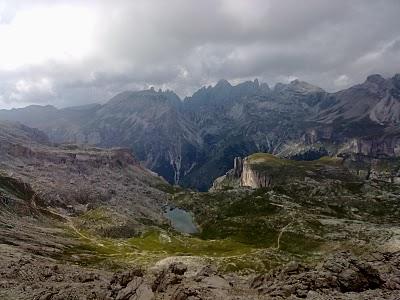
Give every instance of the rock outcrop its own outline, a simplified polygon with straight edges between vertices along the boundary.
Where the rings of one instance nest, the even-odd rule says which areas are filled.
[[[270,175],[266,172],[262,170],[257,170],[250,162],[248,158],[243,159],[243,167],[240,178],[240,185],[244,187],[258,188],[262,188],[271,186],[272,182],[272,174]]]
[[[319,299],[345,299],[340,296],[347,293],[353,293],[354,297],[361,299],[375,299],[380,298],[385,294],[384,290],[394,291],[400,288],[399,282],[400,278],[397,274],[394,278],[384,272],[379,272],[379,264],[374,266],[374,263],[359,259],[347,252],[343,252],[327,258],[324,262],[313,268],[309,268],[293,262],[280,269],[259,277],[255,278],[251,286],[258,289],[261,294],[271,295],[274,298],[281,299],[291,297]],[[393,261],[396,264],[399,258],[398,253],[393,254],[386,254],[388,259]],[[353,299],[350,295],[347,299]],[[324,294],[328,298],[323,298]]]
[[[262,168],[257,168],[252,160],[248,157],[244,158],[236,157],[234,160],[234,165],[233,169],[229,170],[226,174],[218,178],[213,182],[213,186],[210,190],[212,191],[228,189],[240,187],[261,188],[268,187],[272,185],[273,174]]]

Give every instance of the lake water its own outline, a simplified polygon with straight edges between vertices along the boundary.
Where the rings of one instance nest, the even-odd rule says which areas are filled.
[[[188,212],[184,210],[179,208],[175,208],[167,206],[164,213],[165,217],[169,220],[170,220],[172,227],[176,230],[180,232],[191,234],[197,233],[198,229],[194,223],[192,215]]]

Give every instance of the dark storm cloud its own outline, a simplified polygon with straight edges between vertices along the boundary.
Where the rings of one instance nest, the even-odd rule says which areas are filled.
[[[0,68],[0,106],[19,106],[31,103],[49,103],[59,106],[64,106],[105,101],[116,93],[128,89],[141,89],[153,85],[157,87],[174,89],[183,97],[203,85],[213,83],[222,78],[236,82],[257,77],[270,84],[295,78],[300,78],[329,90],[337,90],[361,81],[370,73],[381,73],[387,77],[400,71],[400,0],[358,0],[350,1],[310,0],[306,1],[288,0],[217,0],[193,1],[189,0],[83,1],[40,1],[10,1],[0,9],[0,22],[11,24],[21,10],[34,9],[38,6],[54,7],[66,5],[70,7],[83,7],[95,15],[95,26],[90,36],[90,51],[78,58],[62,60],[52,57],[39,63],[32,63],[12,68]]]

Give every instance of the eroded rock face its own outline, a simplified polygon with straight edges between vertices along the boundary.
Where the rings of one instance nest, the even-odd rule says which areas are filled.
[[[92,148],[85,149],[72,147],[72,149],[68,148],[58,147],[58,151],[47,151],[47,149],[36,147],[29,147],[19,144],[7,142],[3,142],[0,147],[1,155],[5,154],[14,157],[19,157],[25,159],[48,161],[57,164],[63,164],[67,165],[78,164],[86,165],[92,167],[99,167],[103,165],[106,165],[113,168],[116,167],[123,167],[129,165],[141,166],[139,163],[134,157],[130,149],[124,148],[118,148],[107,150]]]
[[[243,169],[240,178],[241,178],[240,183],[240,185],[244,187],[259,188],[267,187],[271,186],[272,182],[272,176],[270,176],[264,172],[261,172],[251,166],[250,162],[246,159],[244,159],[243,162]]]
[[[242,158],[238,157],[237,156],[234,160],[233,176],[234,175],[236,177],[240,177],[242,175],[243,169],[243,162]]]
[[[338,149],[337,154],[360,154],[378,158],[379,157],[398,157],[400,154],[400,136],[387,136],[385,137],[378,137],[374,139],[365,139],[359,138],[351,139],[346,142]]]
[[[214,191],[240,187],[260,188],[265,187],[269,187],[272,183],[272,176],[267,175],[265,172],[260,172],[254,169],[247,158],[243,159],[237,156],[234,160],[234,167],[224,175],[218,178],[213,182],[213,185],[210,191]]]

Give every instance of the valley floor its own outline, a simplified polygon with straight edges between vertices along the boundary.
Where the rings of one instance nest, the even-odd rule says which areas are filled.
[[[6,210],[1,211],[0,222],[0,299],[230,299],[398,299],[400,292],[400,226],[398,220],[399,206],[398,199],[389,197],[398,193],[390,187],[371,188],[368,193],[358,194],[342,191],[333,203],[308,188],[306,200],[301,197],[302,185],[298,183],[283,190],[277,188],[252,190],[242,189],[208,193],[174,192],[171,198],[173,203],[193,212],[201,232],[193,236],[179,233],[168,227],[150,226],[148,230],[138,236],[126,238],[109,237],[99,234],[92,225],[113,221],[106,206],[77,216],[67,216],[52,209],[42,209],[37,214],[18,217]],[[385,201],[379,201],[381,195],[385,195]],[[343,197],[347,199],[346,203],[339,201]]]

